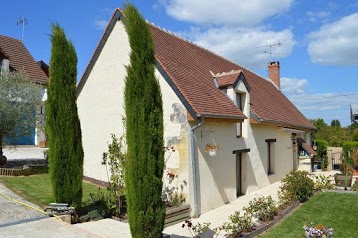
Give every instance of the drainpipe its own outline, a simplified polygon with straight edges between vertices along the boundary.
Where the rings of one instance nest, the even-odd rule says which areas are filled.
[[[199,127],[203,125],[204,121],[204,116],[201,116],[201,122],[197,125],[191,128],[190,133],[191,149],[192,167],[193,184],[194,198],[194,205],[195,217],[199,218],[198,203],[197,184],[196,169],[196,165],[195,148],[195,144],[194,131]]]

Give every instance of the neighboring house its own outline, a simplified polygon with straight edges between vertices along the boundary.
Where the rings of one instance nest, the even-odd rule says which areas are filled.
[[[36,62],[31,55],[22,42],[19,40],[5,36],[0,35],[0,62],[1,72],[6,70],[24,72],[28,77],[31,80],[46,87],[48,83],[48,77],[40,67],[36,63]],[[21,135],[15,140],[12,142],[20,145],[38,145],[40,141],[44,140],[44,136],[43,132],[38,130],[34,126],[33,130],[33,134],[30,136],[25,136]],[[41,107],[36,113],[38,117],[44,117],[44,107]],[[8,142],[11,143],[11,141]]]
[[[297,137],[311,144],[310,132],[316,129],[304,116],[280,91],[280,66],[278,62],[272,62],[268,66],[270,80],[268,80],[241,66],[152,24],[148,23],[152,33],[155,47],[156,67],[155,73],[161,86],[164,114],[164,142],[166,146],[173,146],[174,151],[166,151],[166,167],[163,180],[166,194],[174,193],[183,194],[192,209],[193,214],[198,215],[230,202],[243,194],[251,193],[281,179],[288,173],[298,167]],[[101,166],[102,153],[108,150],[108,144],[111,140],[110,134],[122,135],[125,131],[122,119],[125,115],[124,106],[124,93],[126,70],[125,66],[129,64],[130,47],[121,10],[116,9],[77,87],[77,101],[79,116],[81,123],[84,154],[84,175],[92,180],[109,181],[105,166]],[[219,145],[219,149],[213,158],[204,150],[207,144]]]
[[[351,119],[352,123],[354,122],[358,122],[358,104],[355,104],[350,106],[351,115]]]

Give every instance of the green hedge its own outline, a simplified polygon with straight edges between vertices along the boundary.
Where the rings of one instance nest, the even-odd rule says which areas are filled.
[[[315,140],[316,145],[317,147],[316,151],[319,157],[323,158],[326,154],[327,152],[328,142],[325,140]]]
[[[344,156],[347,157],[348,157],[348,152],[354,150],[352,149],[358,148],[358,142],[356,141],[346,141],[348,142],[344,142],[343,145]]]

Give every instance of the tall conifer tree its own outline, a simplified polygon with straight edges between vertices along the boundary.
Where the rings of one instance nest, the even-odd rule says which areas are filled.
[[[155,61],[154,52],[154,47],[151,32],[145,21],[135,7],[131,4],[126,4],[124,11],[126,22],[126,30],[128,34],[131,49],[130,58],[130,64],[127,68],[127,74],[125,84],[126,137],[128,146],[127,151],[127,160],[125,178],[127,201],[127,208],[131,233],[134,238],[157,238],[162,237],[162,231],[164,226],[165,210],[161,195],[164,160],[163,141],[163,115],[161,91],[159,83],[154,74]]]
[[[83,154],[80,124],[77,112],[76,97],[77,57],[73,44],[66,38],[64,30],[57,24],[52,24],[52,31],[51,40],[52,46],[49,72],[50,74],[50,80],[48,90],[48,98],[46,104],[46,131],[48,136],[49,146],[49,170],[53,191],[53,195],[56,202],[63,202],[79,206],[81,205],[82,195],[83,161]]]

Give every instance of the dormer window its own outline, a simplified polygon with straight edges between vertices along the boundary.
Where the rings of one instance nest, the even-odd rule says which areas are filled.
[[[227,89],[227,87],[223,87],[219,89],[225,94],[227,94],[228,87]]]

